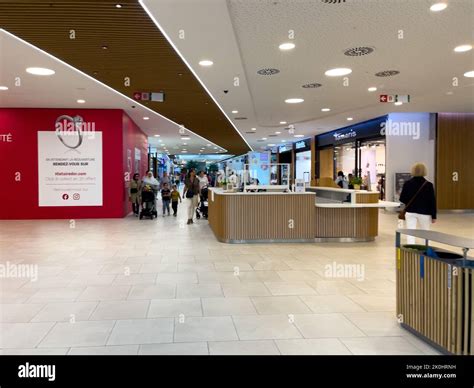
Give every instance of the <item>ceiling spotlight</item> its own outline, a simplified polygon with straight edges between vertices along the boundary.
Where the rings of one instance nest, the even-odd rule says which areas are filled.
[[[321,111],[324,112],[329,112],[330,110],[330,108],[322,108]]]
[[[470,71],[469,71],[465,73],[464,74],[465,77],[472,78],[474,77],[474,70]]]
[[[0,86],[0,90],[4,91],[9,89],[8,88],[7,86],[6,86]]]
[[[347,121],[351,121],[354,119],[352,117],[348,117],[347,120]]]
[[[213,61],[209,60],[201,60],[199,63],[199,65],[206,67],[208,67],[213,65]]]
[[[288,123],[285,121],[280,121],[280,124],[284,125]]]
[[[273,147],[277,144],[270,143],[272,144],[267,144],[267,146],[272,147]]]
[[[183,140],[190,140],[190,137],[186,136],[180,138]]]
[[[116,8],[122,8],[122,5],[120,4],[116,4]]]
[[[377,90],[377,88],[375,87],[369,87],[368,90],[369,92],[373,92]]]
[[[304,137],[304,135],[300,134],[296,135],[294,135],[295,138],[299,138]]]
[[[50,69],[38,67],[30,67],[26,69],[26,72],[33,75],[46,76],[52,75],[55,74],[55,71]]]
[[[430,8],[430,10],[434,12],[438,12],[443,10],[447,8],[447,4],[442,2],[441,2],[433,4]]]
[[[153,136],[155,137],[160,137],[160,135],[158,134],[156,135]]]
[[[454,51],[457,52],[466,52],[471,50],[472,49],[472,45],[466,44],[467,45],[462,45],[455,47]]]
[[[149,120],[149,117],[143,117],[143,120]]]
[[[292,104],[302,103],[305,100],[301,98],[289,98],[291,99],[287,99],[286,98],[285,103]]]
[[[267,138],[265,137],[263,137],[262,140],[267,140]]]
[[[213,147],[214,149],[218,149],[218,147]]]
[[[352,73],[352,70],[348,68],[335,68],[333,69],[327,70],[325,73],[326,76],[332,76],[330,77],[339,76],[343,76]]]
[[[211,145],[212,144],[207,144],[207,147],[210,147]]]
[[[394,103],[394,105],[399,106],[403,104],[403,102],[399,101],[398,101]]]
[[[76,102],[80,104],[84,104],[86,101],[83,99],[78,99]]]
[[[295,44],[293,43],[283,43],[279,45],[279,49],[283,51],[291,50],[295,48]]]
[[[288,140],[281,140],[281,142],[286,142]]]
[[[232,112],[233,114],[237,114],[239,112],[237,110],[233,110]]]
[[[276,132],[274,133],[278,135],[282,133],[278,131],[276,131]]]
[[[251,128],[252,131],[256,131],[256,128]]]

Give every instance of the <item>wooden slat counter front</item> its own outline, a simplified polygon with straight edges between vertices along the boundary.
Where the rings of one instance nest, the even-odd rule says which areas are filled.
[[[314,242],[315,232],[315,194],[310,192],[302,193],[225,193],[223,189],[211,188],[209,196],[209,224],[217,239],[222,242],[232,243],[251,242]]]
[[[263,192],[234,193],[211,187],[209,197],[209,223],[211,228],[219,241],[230,243],[259,242],[315,242],[336,241],[341,242],[372,241],[378,235],[378,212],[380,208],[399,206],[399,203],[378,201],[378,193],[339,190],[334,188],[334,193],[346,195],[351,194],[352,198],[350,202],[337,202],[323,198],[317,197],[315,192],[307,191],[303,193]]]

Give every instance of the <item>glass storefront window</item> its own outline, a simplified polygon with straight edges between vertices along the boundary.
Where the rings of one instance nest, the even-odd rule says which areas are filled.
[[[336,166],[335,173],[342,171],[346,177],[350,173],[355,175],[356,157],[356,143],[354,142],[334,146],[334,150],[335,168]]]

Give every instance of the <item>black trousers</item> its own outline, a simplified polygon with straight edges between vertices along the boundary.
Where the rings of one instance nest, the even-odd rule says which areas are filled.
[[[178,201],[173,201],[172,204],[173,213],[174,215],[177,214],[178,206]]]
[[[139,214],[139,206],[138,202],[133,202],[132,205],[133,213],[135,214]]]

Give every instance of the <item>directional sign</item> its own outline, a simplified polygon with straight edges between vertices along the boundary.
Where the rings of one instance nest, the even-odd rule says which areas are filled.
[[[385,95],[385,94],[379,96],[379,102],[385,103],[389,103],[400,102],[406,103],[410,102],[410,95]]]

